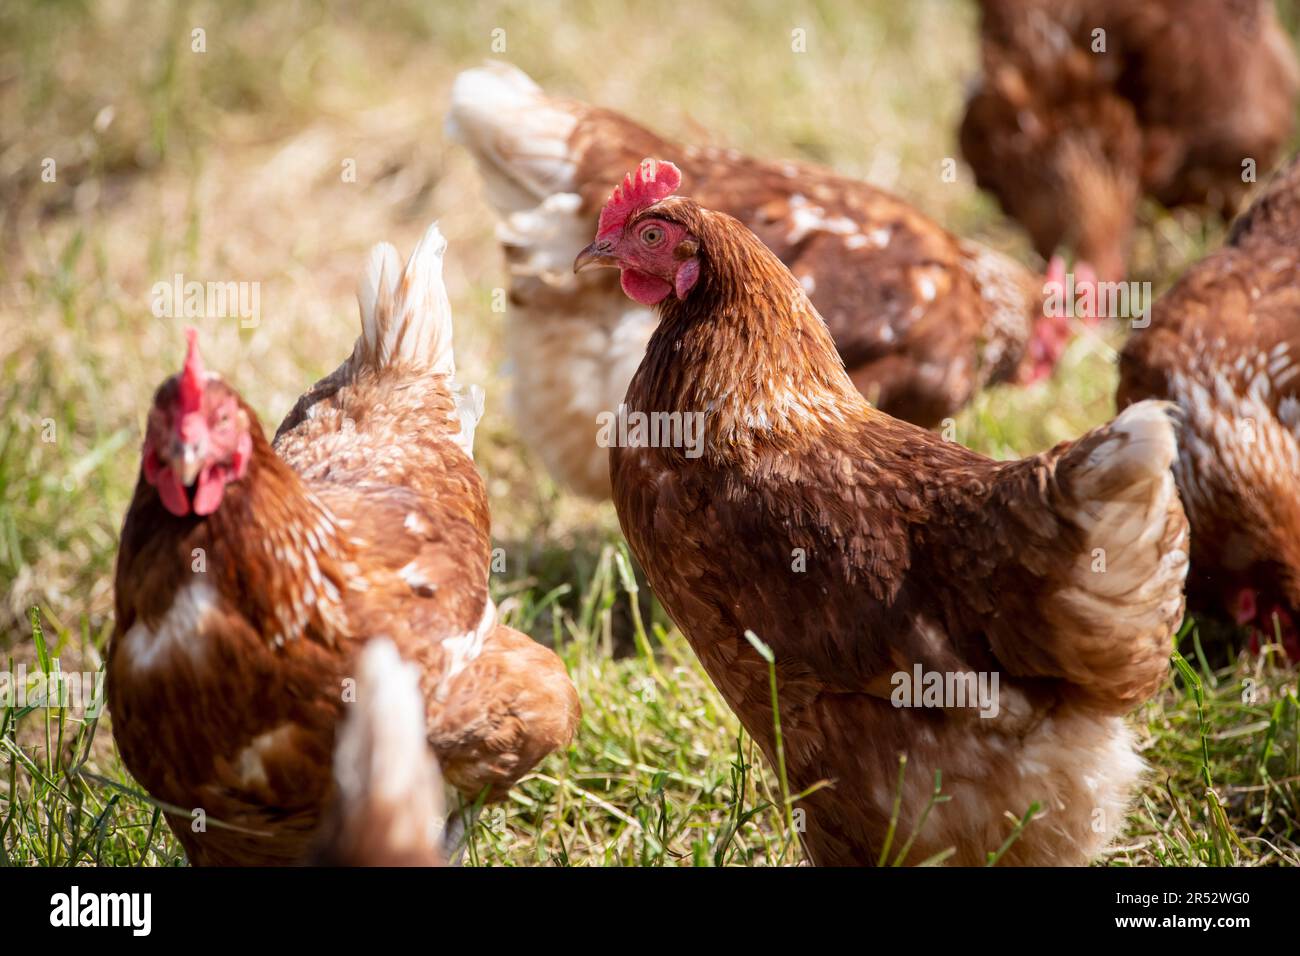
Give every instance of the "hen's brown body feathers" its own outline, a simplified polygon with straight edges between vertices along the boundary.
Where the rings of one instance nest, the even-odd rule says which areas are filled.
[[[749,732],[776,758],[766,665],[743,636],[752,629],[776,654],[786,767],[795,793],[827,779],[835,784],[805,799],[805,844],[817,864],[874,863],[882,847],[894,799],[900,752],[909,756],[898,832],[906,837],[917,826],[938,769],[953,801],[933,810],[906,860],[915,863],[952,848],[952,863],[978,864],[1008,835],[1007,811],[1020,817],[1036,800],[1046,811],[1006,856],[1017,863],[1083,863],[1113,834],[1141,764],[1120,716],[1150,695],[1166,673],[1171,634],[1181,619],[1186,524],[1167,468],[1174,454],[1171,426],[1160,408],[1149,404],[1077,441],[1024,461],[998,463],[870,408],[852,388],[822,322],[782,264],[734,220],[670,198],[644,213],[682,223],[702,244],[701,279],[686,301],[664,300],[660,323],[627,396],[630,410],[705,412],[706,443],[698,460],[670,448],[612,448],[613,495],[624,531],[658,595]],[[891,704],[893,674],[923,671],[999,674],[999,713],[985,720],[973,709],[908,709]]]
[[[1300,333],[1300,163],[1291,162],[1234,225],[1226,245],[1190,269],[1154,306],[1149,327],[1135,332],[1120,355],[1119,406],[1150,397],[1175,401],[1183,410],[1183,434],[1176,474],[1192,528],[1192,566],[1188,595],[1205,611],[1234,615],[1233,595],[1244,587],[1258,593],[1261,630],[1274,633],[1267,614],[1279,605],[1300,621]]]

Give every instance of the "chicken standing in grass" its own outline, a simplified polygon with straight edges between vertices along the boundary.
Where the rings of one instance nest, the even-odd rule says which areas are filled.
[[[1150,397],[1175,401],[1184,412],[1180,448],[1175,473],[1191,526],[1191,565],[1187,596],[1195,609],[1231,619],[1253,630],[1255,640],[1280,638],[1289,655],[1300,661],[1300,416],[1300,161],[1293,160],[1234,224],[1225,246],[1194,266],[1155,304],[1148,327],[1135,331],[1120,356],[1119,408]]]
[[[252,411],[226,382],[204,370],[193,331],[183,370],[160,385],[148,418],[140,477],[123,527],[116,572],[116,626],[108,659],[108,697],[115,739],[125,765],[154,798],[174,809],[167,819],[194,864],[290,863],[305,859],[331,792],[331,757],[359,651],[367,640],[385,636],[420,670],[429,741],[448,781],[468,798],[498,799],[543,756],[570,740],[579,714],[576,694],[557,656],[499,622],[488,592],[489,521],[484,487],[470,456],[477,412],[453,388],[452,322],[440,271],[445,242],[433,226],[403,269],[392,246],[376,246],[360,293],[362,332],[349,359],[301,398],[271,446]]]
[[[527,76],[508,64],[496,63],[460,74],[453,90],[447,133],[471,149],[496,212],[510,275],[507,343],[513,360],[514,410],[522,435],[556,478],[574,490],[600,499],[609,496],[607,452],[595,441],[597,416],[618,408],[655,325],[652,312],[624,298],[611,276],[571,274],[572,257],[588,242],[602,202],[626,171],[648,154],[671,158],[687,172],[699,201],[738,217],[787,264],[824,317],[856,387],[888,413],[931,428],[958,411],[982,388],[1006,380],[1036,381],[1048,375],[1071,338],[1065,317],[1043,315],[1041,278],[993,250],[954,236],[909,205],[875,187],[808,164],[754,159],[735,152],[676,144],[615,112],[548,95]]]
[[[1020,864],[1082,864],[1098,854],[1118,829],[1142,766],[1123,716],[1154,693],[1166,675],[1172,635],[1182,618],[1187,529],[1170,466],[1176,454],[1174,430],[1163,403],[1144,402],[1077,440],[1021,461],[996,462],[872,408],[852,385],[826,326],[792,274],[754,234],[732,218],[673,195],[681,176],[670,163],[646,161],[606,203],[596,240],[579,255],[574,267],[617,266],[628,295],[658,311],[659,323],[627,395],[628,414],[703,416],[703,454],[645,444],[610,449],[614,499],[625,535],[661,602],[689,640],[715,684],[774,765],[782,757],[793,794],[831,782],[802,800],[805,847],[818,865],[875,863],[887,844],[902,752],[908,757],[891,860],[907,844],[906,863],[949,853],[956,864],[982,864],[1035,802],[1042,810],[1002,858]],[[745,632],[753,631],[775,654],[783,751],[777,754],[767,667]],[[932,697],[934,675],[955,691],[992,690],[974,707],[958,696]],[[925,811],[937,772],[951,801]]]
[[[1005,211],[1020,222],[1043,257],[1067,249],[1105,282],[1123,279],[1139,199],[1148,195],[1168,206],[1205,204],[1227,214],[1235,212],[1255,178],[1273,165],[1292,130],[1300,71],[1290,39],[1277,21],[1273,0],[980,0],[983,72],[967,106],[960,132],[961,148],[980,185],[996,195]]]

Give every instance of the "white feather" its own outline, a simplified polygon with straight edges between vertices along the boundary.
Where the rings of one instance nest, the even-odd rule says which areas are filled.
[[[425,704],[416,667],[403,661],[391,641],[379,637],[367,643],[357,660],[356,701],[350,704],[336,747],[334,775],[343,807],[358,808],[376,804],[393,808],[392,820],[398,831],[388,835],[397,845],[439,847],[444,817],[442,785],[436,760],[427,741]]]
[[[567,144],[577,121],[571,109],[550,100],[536,83],[519,69],[502,62],[490,62],[479,68],[464,71],[455,80],[445,126],[446,136],[471,150],[479,166],[491,203],[503,214],[532,207],[554,192],[573,192],[576,168]]]

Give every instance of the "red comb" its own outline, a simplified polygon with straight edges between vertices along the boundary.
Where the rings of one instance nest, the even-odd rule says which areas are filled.
[[[600,214],[597,237],[603,237],[619,231],[628,218],[639,210],[673,194],[681,185],[681,172],[672,162],[646,159],[639,166],[634,177],[631,173],[627,174],[621,186],[616,186]]]
[[[179,379],[179,400],[182,413],[198,411],[201,405],[206,376],[198,345],[198,330],[191,327],[186,329],[188,345],[186,359]]]

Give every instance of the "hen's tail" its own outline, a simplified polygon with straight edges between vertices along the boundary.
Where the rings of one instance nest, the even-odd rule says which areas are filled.
[[[1117,710],[1127,710],[1152,694],[1166,672],[1174,635],[1184,611],[1184,583],[1188,567],[1188,529],[1171,468],[1178,453],[1172,403],[1145,400],[1129,407],[1112,422],[1089,433],[1068,449],[1056,466],[1057,514],[1082,532],[1082,540],[1051,599],[1055,607],[1048,611],[1063,624],[1059,654],[1068,676],[1098,698],[1110,702]]]
[[[446,288],[442,278],[442,265],[447,243],[435,222],[429,227],[403,268],[395,248],[387,242],[374,245],[358,290],[362,329],[351,360],[354,372],[367,364],[376,370],[398,366],[432,375],[447,375],[449,383],[455,372],[452,316]],[[473,434],[483,410],[483,391],[477,386],[461,387],[451,386],[460,424],[458,443],[472,458]]]
[[[455,370],[452,340],[452,317],[446,289],[442,279],[442,264],[447,244],[436,223],[429,227],[403,269],[395,249],[390,243],[380,243],[373,247],[357,293],[361,310],[362,334],[354,354],[354,362],[368,364],[377,369],[400,365],[433,374],[453,375]]]
[[[1188,566],[1188,526],[1175,485],[1172,467],[1177,451],[1171,403],[1143,401],[1069,445],[1007,467],[1010,479],[999,491],[1012,572],[1002,585],[1004,611],[990,622],[989,635],[997,658],[1014,673],[1063,679],[1105,712],[1125,713],[1154,693],[1167,672],[1172,640],[1184,614],[1183,588]]]
[[[402,661],[394,645],[386,639],[371,640],[358,657],[355,702],[348,704],[335,752],[335,804],[327,822],[317,862],[338,865],[437,865],[444,862],[443,845],[444,812],[443,781],[427,738],[424,698],[420,691],[418,670]]]
[[[577,190],[577,161],[571,149],[571,138],[585,108],[580,104],[551,99],[527,74],[504,62],[491,62],[482,67],[463,71],[455,80],[445,127],[447,136],[471,150],[483,177],[488,197],[501,216],[532,209],[551,196]]]

